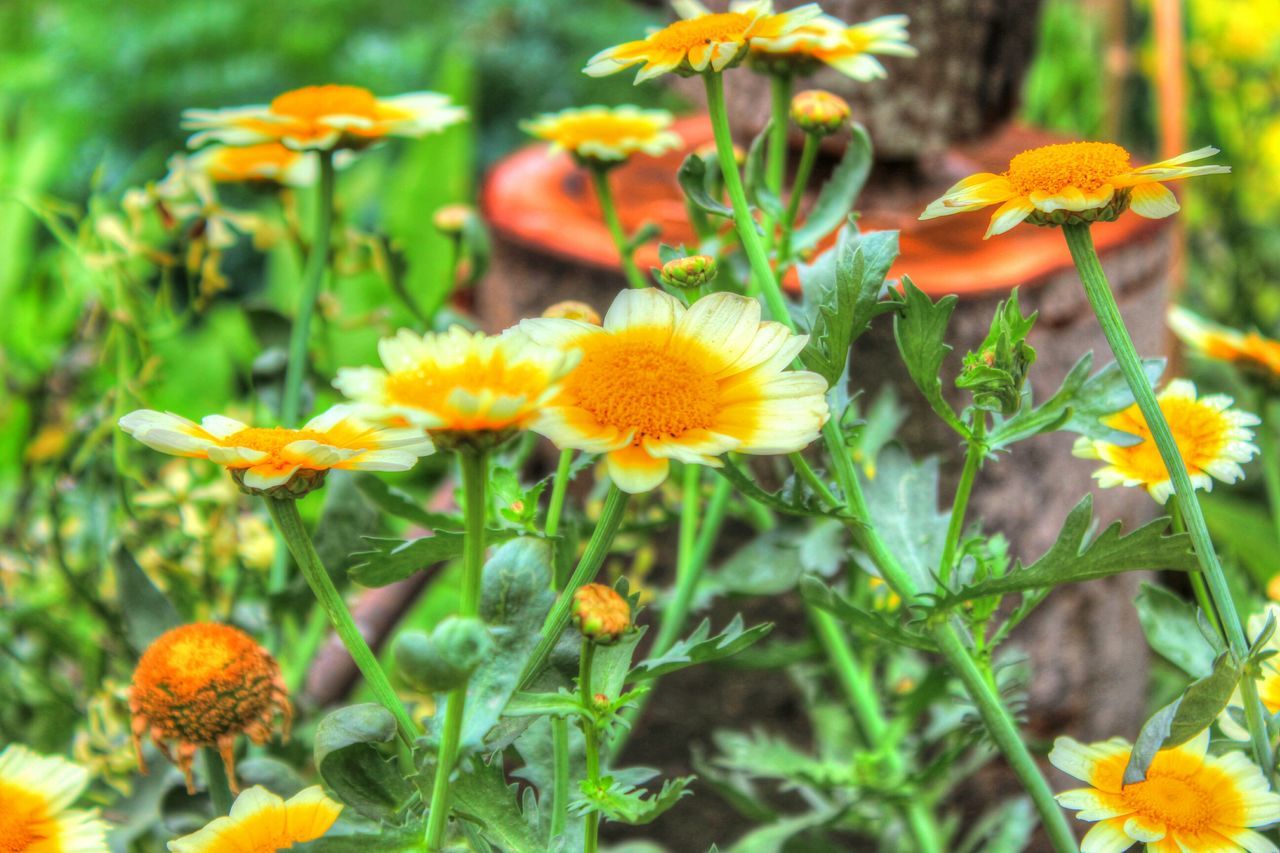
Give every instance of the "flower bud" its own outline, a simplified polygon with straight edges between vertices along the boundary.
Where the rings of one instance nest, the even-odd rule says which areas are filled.
[[[792,99],[790,113],[792,120],[806,133],[819,137],[823,137],[836,133],[851,119],[851,108],[843,98],[824,90],[808,90],[797,93]]]
[[[581,587],[574,592],[572,613],[573,621],[585,638],[603,645],[609,645],[617,641],[631,626],[631,613],[629,603],[612,588],[602,584],[591,583]]]
[[[455,237],[461,234],[470,218],[476,214],[471,206],[464,204],[450,204],[441,207],[435,211],[432,220],[434,226],[441,234],[451,237]]]
[[[566,300],[555,304],[547,308],[541,316],[545,318],[574,320],[595,325],[601,325],[601,318],[598,312],[591,306],[583,302],[571,300]]]
[[[661,269],[660,276],[663,283],[672,287],[686,289],[696,289],[714,280],[717,274],[717,263],[713,257],[702,255],[692,255],[667,261]]]
[[[973,394],[975,406],[984,411],[997,412],[1007,417],[1016,413],[1022,404],[1022,392],[1030,368],[1036,359],[1036,351],[1025,341],[1038,315],[1023,316],[1019,309],[1016,289],[1009,299],[997,307],[988,335],[977,350],[966,354],[961,372],[956,381],[957,387],[968,390]]]
[[[393,647],[394,658],[401,673],[415,688],[427,691],[443,692],[462,685],[490,652],[492,645],[486,626],[480,619],[450,616],[441,621],[429,635],[419,631],[404,632]]]

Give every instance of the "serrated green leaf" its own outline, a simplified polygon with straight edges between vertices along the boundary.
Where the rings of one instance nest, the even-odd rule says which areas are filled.
[[[1166,589],[1149,583],[1144,583],[1134,602],[1143,631],[1151,648],[1192,677],[1199,678],[1211,673],[1215,658],[1224,650],[1216,647],[1203,633],[1197,615],[1197,608]]]
[[[852,127],[852,137],[840,163],[819,191],[818,197],[808,212],[804,221],[793,233],[792,245],[797,253],[815,245],[844,222],[852,210],[869,174],[872,162],[872,151],[870,139],[864,127],[855,123]]]
[[[992,578],[963,588],[943,598],[939,606],[948,607],[977,598],[1025,591],[1096,579],[1134,570],[1159,570],[1198,571],[1199,565],[1191,549],[1191,538],[1185,534],[1167,534],[1168,518],[1160,518],[1122,536],[1120,522],[1115,522],[1095,538],[1089,540],[1088,535],[1093,524],[1092,499],[1090,495],[1082,499],[1070,512],[1053,547],[1025,569],[1020,562],[1005,576]]]
[[[1152,760],[1160,749],[1176,747],[1190,740],[1208,728],[1226,707],[1240,680],[1243,669],[1230,653],[1222,653],[1215,661],[1210,673],[1190,684],[1178,699],[1156,712],[1143,727],[1136,741],[1122,779],[1126,785],[1144,781]]]
[[[729,456],[721,457],[723,466],[714,470],[730,482],[742,494],[760,503],[790,515],[839,517],[837,511],[829,509],[823,501],[799,478],[791,478],[784,487],[773,493],[762,488],[738,461]]]
[[[463,527],[463,519],[446,514],[427,511],[409,494],[388,484],[382,479],[368,472],[357,472],[354,478],[356,486],[365,497],[384,512],[428,529],[461,531]]]
[[[927,637],[905,629],[883,616],[861,610],[815,576],[806,576],[800,582],[801,597],[808,603],[830,613],[854,630],[896,645],[929,651],[936,650],[936,645]]]
[[[437,531],[432,535],[410,540],[376,537],[365,537],[365,541],[374,549],[352,553],[354,563],[350,571],[350,576],[353,581],[367,587],[380,587],[405,579],[435,564],[458,557],[462,554],[465,536],[460,532],[448,531]]]
[[[774,626],[770,623],[764,623],[744,630],[742,617],[738,613],[718,636],[709,637],[711,626],[710,619],[704,619],[691,635],[675,643],[665,653],[646,659],[632,668],[626,679],[627,683],[657,678],[668,673],[694,665],[711,662],[729,657],[757,642],[769,633]]]
[[[425,827],[419,823],[405,826],[391,826],[350,819],[345,813],[323,837],[307,843],[301,847],[308,853],[369,853],[374,850],[380,853],[410,853],[421,850]]]
[[[581,780],[579,786],[584,798],[570,805],[576,814],[583,814],[593,809],[600,812],[607,819],[632,825],[643,825],[651,822],[675,805],[681,798],[691,793],[686,789],[695,777],[689,776],[667,780],[656,794],[618,780],[611,776],[604,776],[596,784],[587,779]]]
[[[472,772],[460,774],[450,786],[454,808],[462,819],[473,823],[484,838],[506,853],[543,853],[547,849],[545,841],[538,829],[539,820],[535,801],[526,798],[524,810],[517,799],[518,785],[508,785],[503,774],[500,756],[490,764],[480,761],[474,762]]]
[[[943,363],[952,347],[944,341],[950,318],[958,302],[958,297],[951,295],[944,296],[935,303],[905,275],[902,280],[902,302],[894,324],[894,332],[898,347],[909,374],[933,409],[948,425],[961,434],[967,436],[969,432],[944,397],[940,375]]]
[[[703,212],[724,217],[733,217],[732,209],[711,195],[710,186],[711,182],[709,169],[706,161],[695,153],[687,156],[677,173],[677,180],[688,200],[697,208]]]
[[[542,693],[520,692],[511,698],[504,709],[503,716],[511,717],[534,716],[573,717],[584,714],[584,710],[576,694],[566,692],[550,693]]]
[[[333,712],[321,720],[315,734],[314,751],[316,767],[328,787],[346,804],[361,815],[375,821],[388,820],[400,812],[414,794],[414,788],[400,773],[393,760],[384,759],[374,745],[391,743],[396,737],[396,723],[394,717],[380,705],[369,703],[346,707]]]
[[[360,546],[363,537],[378,532],[379,519],[377,511],[358,489],[351,471],[331,471],[324,490],[324,503],[320,518],[315,527],[314,544],[323,565],[335,583],[341,587],[346,584],[351,566],[356,562],[353,554]]]
[[[890,445],[881,452],[877,461],[875,478],[863,479],[871,523],[914,581],[916,589],[923,591],[932,590],[936,585],[935,574],[941,561],[950,515],[938,511],[939,462],[933,456],[916,463],[899,447]]]

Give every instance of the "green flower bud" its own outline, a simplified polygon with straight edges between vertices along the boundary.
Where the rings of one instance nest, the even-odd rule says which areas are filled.
[[[400,672],[415,689],[432,692],[443,692],[462,685],[490,652],[492,642],[485,625],[480,619],[450,616],[441,621],[430,634],[418,631],[403,633],[393,648],[393,655]]]
[[[664,264],[660,272],[662,282],[671,287],[686,289],[695,289],[713,281],[717,275],[717,262],[713,257],[702,255],[692,255],[671,260]]]
[[[957,387],[968,390],[973,394],[975,407],[985,411],[998,412],[1005,416],[1015,415],[1021,405],[1022,391],[1030,368],[1036,359],[1036,351],[1026,343],[1026,338],[1035,322],[1037,313],[1024,318],[1019,307],[1016,289],[1009,299],[998,306],[988,334],[978,349],[966,354],[960,375],[956,381]]]

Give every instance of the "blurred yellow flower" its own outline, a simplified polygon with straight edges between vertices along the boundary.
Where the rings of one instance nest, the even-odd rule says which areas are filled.
[[[1228,850],[1271,851],[1276,846],[1252,828],[1280,821],[1280,796],[1272,793],[1262,772],[1239,750],[1219,755],[1208,755],[1209,735],[1207,729],[1184,744],[1157,752],[1144,781],[1128,785],[1121,784],[1132,746],[1121,738],[1085,745],[1065,736],[1057,738],[1048,759],[1054,766],[1089,785],[1056,795],[1062,807],[1078,811],[1077,818],[1095,824],[1081,841],[1081,853],[1126,850],[1135,843],[1145,843],[1152,853],[1221,853]]]
[[[1254,414],[1231,409],[1232,399],[1221,394],[1198,398],[1194,383],[1179,378],[1170,382],[1157,397],[1194,487],[1211,491],[1214,478],[1231,484],[1244,476],[1241,464],[1249,461],[1259,450],[1251,443],[1253,432],[1248,428],[1261,422]],[[1092,474],[1103,489],[1119,485],[1144,487],[1157,502],[1164,504],[1173,493],[1173,485],[1144,418],[1135,403],[1124,410],[1102,419],[1103,424],[1113,429],[1139,437],[1141,441],[1128,447],[1082,436],[1075,443],[1072,453],[1082,458],[1101,460],[1109,464]]]
[[[590,76],[606,76],[642,63],[634,82],[639,83],[665,73],[675,72],[685,75],[709,71],[720,72],[742,60],[754,39],[782,37],[821,14],[819,7],[811,3],[783,13],[774,13],[771,0],[731,3],[729,12],[713,13],[696,0],[674,0],[673,5],[681,19],[649,34],[646,38],[611,47],[594,55],[583,70]]]
[[[238,146],[275,142],[296,150],[360,149],[388,137],[418,137],[442,130],[465,119],[466,110],[452,104],[447,96],[431,92],[420,92],[379,99],[365,88],[342,85],[322,85],[305,87],[280,94],[270,104],[217,110],[189,109],[183,113],[183,128],[197,131],[188,142],[192,148],[212,141]]]
[[[886,77],[888,72],[873,54],[914,57],[919,53],[908,42],[907,26],[910,19],[905,15],[889,15],[851,26],[829,15],[821,15],[780,36],[754,38],[751,42],[751,61],[753,66],[765,70],[778,70],[790,74],[809,74],[820,64],[825,64],[856,80],[864,82]]]
[[[245,146],[209,145],[189,157],[191,167],[215,181],[226,183],[249,182],[272,183],[293,186],[305,186],[315,182],[318,172],[315,154],[288,148],[276,141]]]
[[[1280,341],[1266,338],[1255,332],[1245,333],[1214,324],[1180,306],[1172,306],[1168,313],[1168,325],[1182,341],[1204,356],[1217,360],[1231,362],[1245,370],[1260,374],[1273,381],[1280,380]]]
[[[539,318],[523,320],[519,327],[540,345],[582,351],[582,363],[566,378],[561,391],[531,427],[561,447],[607,454],[609,476],[620,489],[633,493],[655,489],[668,477],[669,460],[718,467],[723,453],[783,454],[799,450],[814,440],[828,416],[826,380],[814,373],[786,369],[808,340],[774,321],[761,322],[759,302],[735,294],[714,293],[687,307],[673,296],[652,288],[619,293],[600,327],[572,320]]]
[[[685,141],[670,128],[674,117],[666,110],[645,110],[629,105],[616,107],[592,106],[568,109],[555,113],[541,114],[521,124],[522,129],[536,138],[551,142],[551,151],[565,151],[582,160],[621,163],[637,152],[656,157],[682,147]]]
[[[1256,680],[1259,697],[1268,714],[1273,715],[1280,711],[1280,670],[1275,657],[1269,657],[1259,664],[1260,675]],[[1243,700],[1238,686],[1233,692],[1226,709],[1218,716],[1219,726],[1223,734],[1236,741],[1248,741],[1250,737],[1249,731],[1236,720],[1243,717]],[[1268,603],[1262,612],[1252,615],[1248,622],[1249,637],[1259,637],[1269,617],[1280,621],[1280,605]],[[1263,646],[1264,651],[1280,653],[1280,638],[1274,634]]]
[[[1180,210],[1176,198],[1161,182],[1199,175],[1229,173],[1229,167],[1218,165],[1187,166],[1183,164],[1219,153],[1215,147],[1202,148],[1159,163],[1133,168],[1128,151],[1116,144],[1097,142],[1076,142],[1038,147],[1015,156],[1004,174],[978,173],[958,182],[919,216],[922,220],[972,211],[999,203],[985,237],[1006,232],[1025,220],[1041,226],[1113,220],[1127,209],[1147,218],[1165,218]]]
[[[0,754],[0,850],[33,853],[107,853],[106,825],[95,812],[70,808],[89,784],[88,770],[59,757],[38,755],[22,745],[10,744]]]
[[[215,819],[199,831],[169,842],[168,849],[173,853],[272,853],[293,848],[294,843],[304,843],[322,837],[335,823],[344,806],[327,797],[320,786],[313,786],[303,790],[287,801],[259,785],[240,793],[233,805],[229,815]]]

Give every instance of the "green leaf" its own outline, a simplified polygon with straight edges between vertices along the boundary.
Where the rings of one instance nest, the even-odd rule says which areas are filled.
[[[779,197],[768,188],[765,178],[765,155],[768,140],[773,124],[771,119],[752,142],[749,148],[744,165],[743,181],[746,195],[750,203],[758,208],[775,220],[781,218],[784,211]]]
[[[1249,572],[1260,587],[1265,587],[1276,572],[1275,557],[1280,551],[1280,541],[1267,509],[1260,503],[1222,491],[1202,495],[1200,499],[1212,537],[1222,550],[1232,552]]]
[[[1120,521],[1113,523],[1096,538],[1087,538],[1093,524],[1092,495],[1087,495],[1069,513],[1054,545],[1036,561],[1024,568],[1020,562],[1007,575],[988,579],[958,590],[942,599],[940,607],[950,607],[965,601],[992,595],[1001,595],[1096,579],[1134,570],[1159,570],[1198,571],[1198,563],[1191,549],[1191,538],[1185,534],[1166,534],[1168,518],[1160,518],[1122,536]]]
[[[1126,785],[1144,781],[1152,760],[1159,749],[1176,747],[1190,740],[1208,728],[1226,707],[1241,678],[1243,669],[1230,653],[1222,653],[1215,661],[1210,673],[1189,685],[1179,698],[1155,713],[1143,727],[1136,741],[1122,779]]]
[[[1018,797],[1000,803],[976,822],[959,846],[956,853],[1015,853],[1026,850],[1030,844],[1039,820],[1031,801],[1028,797]]]
[[[950,515],[937,511],[939,464],[934,456],[916,463],[898,446],[889,446],[878,457],[875,477],[863,481],[872,525],[878,530],[890,551],[897,556],[901,565],[911,576],[918,590],[932,590],[936,586],[935,573],[941,561]]]
[[[743,495],[772,508],[791,515],[837,517],[836,511],[828,509],[822,500],[799,478],[793,477],[777,492],[769,492],[762,488],[741,464],[730,456],[721,457],[723,465],[715,471],[733,484]]]
[[[825,806],[798,816],[782,818],[751,831],[736,841],[727,853],[783,853],[788,850],[806,848],[800,847],[792,847],[790,843],[794,837],[833,821],[838,816],[838,810]]]
[[[958,302],[958,297],[951,295],[944,296],[935,303],[905,275],[902,280],[902,304],[899,312],[895,317],[894,334],[905,365],[914,383],[921,391],[936,413],[953,429],[967,437],[968,431],[943,396],[940,374],[944,360],[953,347],[945,343],[945,336],[950,318]]]
[[[462,554],[465,536],[460,532],[448,531],[437,531],[431,535],[412,540],[405,540],[379,537],[365,537],[365,541],[375,549],[352,553],[353,565],[349,573],[352,580],[366,587],[381,587],[407,578],[435,564],[458,557]]]
[[[1165,588],[1144,582],[1134,603],[1146,638],[1151,648],[1192,677],[1199,678],[1211,673],[1216,656],[1222,652],[1221,641],[1213,632],[1207,635],[1198,609]]]
[[[331,471],[327,479],[324,494],[324,503],[320,518],[315,527],[314,539],[316,551],[331,578],[340,586],[346,584],[351,565],[355,562],[354,552],[361,546],[361,537],[377,532],[379,521],[377,511],[363,496],[356,486],[352,473],[347,471]]]
[[[576,717],[585,713],[577,694],[562,691],[555,693],[543,693],[519,692],[507,703],[502,715],[509,717],[542,716],[563,717]]]
[[[430,634],[420,631],[406,631],[397,638],[393,648],[393,655],[399,671],[409,684],[420,690],[445,692],[463,684],[488,654],[492,645],[486,626],[479,619],[449,615],[436,625]]]
[[[539,822],[536,800],[527,796],[523,810],[517,798],[519,785],[505,783],[500,755],[490,764],[480,761],[474,762],[472,772],[460,774],[450,787],[453,798],[453,807],[463,819],[473,823],[484,838],[506,853],[544,853],[547,847],[538,826]]]
[[[617,780],[612,776],[603,776],[595,784],[588,779],[581,780],[579,786],[584,798],[570,805],[574,814],[584,814],[594,809],[610,820],[631,825],[643,825],[651,822],[675,805],[681,798],[690,793],[687,788],[695,777],[689,776],[667,780],[655,795],[641,788]]]
[[[936,650],[936,645],[926,636],[907,630],[885,616],[864,611],[856,607],[832,588],[816,577],[806,576],[800,582],[801,597],[809,604],[826,611],[855,630],[896,645],[929,651]]]
[[[390,486],[382,479],[368,472],[358,472],[355,476],[355,484],[364,496],[380,509],[389,514],[429,529],[438,530],[454,530],[461,531],[463,527],[462,519],[447,514],[431,512],[423,509],[419,502],[406,492]]]
[[[852,138],[840,163],[822,187],[816,200],[806,216],[804,223],[794,230],[792,245],[797,252],[815,245],[841,224],[852,211],[869,173],[872,163],[872,151],[870,139],[865,129],[855,123],[852,127]]]
[[[128,604],[121,609],[129,646],[136,651],[141,652],[163,633],[182,624],[183,620],[165,595],[157,588],[132,555],[123,545],[118,544],[110,550],[115,571],[119,600]]]
[[[695,153],[687,156],[677,174],[677,180],[686,196],[695,207],[704,212],[724,217],[733,217],[733,209],[712,196],[710,188],[713,182],[707,163],[702,157]]]
[[[709,619],[704,619],[695,631],[686,638],[673,644],[666,652],[641,662],[630,671],[626,681],[631,682],[653,679],[674,671],[698,664],[707,663],[729,657],[757,642],[772,630],[773,624],[766,623],[744,630],[742,615],[736,614],[724,631],[715,637],[709,637],[711,624]]]
[[[799,544],[796,540],[794,528],[778,527],[757,536],[735,551],[715,571],[707,571],[699,587],[700,594],[720,595],[724,593],[755,596],[778,595],[794,588],[802,573]]]
[[[803,279],[810,340],[799,357],[807,368],[822,375],[830,385],[835,385],[843,376],[852,343],[867,329],[876,309],[888,270],[898,255],[898,231],[878,231],[861,234],[852,226],[842,230],[836,249],[834,276],[806,275]]]
[[[369,703],[342,708],[327,715],[315,730],[314,752],[316,767],[327,786],[345,803],[358,813],[372,820],[388,820],[401,811],[414,794],[414,787],[399,773],[394,760],[385,760],[374,745],[391,743],[396,738],[396,723],[394,717],[380,705]]]

